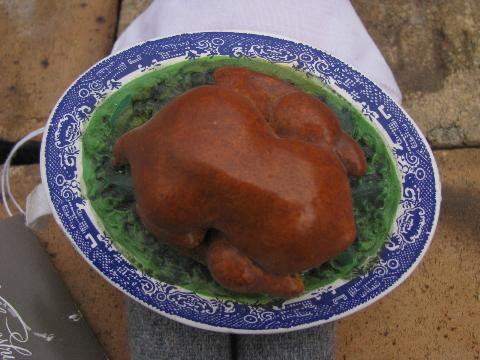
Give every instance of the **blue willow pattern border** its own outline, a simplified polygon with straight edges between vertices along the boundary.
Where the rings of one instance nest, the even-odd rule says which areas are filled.
[[[55,108],[50,118],[42,155],[44,174],[50,198],[58,220],[85,258],[116,286],[153,309],[198,326],[224,331],[248,330],[258,331],[299,328],[328,321],[372,302],[400,282],[412,268],[429,243],[439,209],[439,185],[434,161],[423,138],[405,113],[380,89],[368,79],[336,58],[306,45],[264,35],[227,32],[208,32],[180,35],[146,42],[104,59],[86,72],[68,89]],[[156,69],[171,59],[194,59],[199,57],[218,56],[262,58],[273,63],[283,63],[318,77],[324,82],[346,93],[368,119],[384,131],[393,150],[401,177],[402,197],[395,225],[381,254],[381,262],[367,274],[353,279],[338,287],[329,286],[310,293],[302,299],[267,308],[202,297],[178,287],[157,281],[135,269],[113,246],[107,235],[95,226],[86,199],[81,195],[79,173],[81,131],[98,104],[109,94],[117,89],[127,80],[126,76]]]

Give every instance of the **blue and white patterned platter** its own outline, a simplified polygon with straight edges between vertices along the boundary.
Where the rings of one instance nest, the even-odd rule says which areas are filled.
[[[114,285],[139,302],[168,317],[189,325],[222,332],[243,333],[271,333],[301,329],[338,319],[359,310],[381,298],[407,278],[425,253],[433,236],[438,217],[441,196],[438,171],[431,151],[425,139],[409,116],[374,83],[342,61],[324,52],[297,42],[259,34],[228,32],[208,32],[181,35],[145,42],[103,59],[78,78],[64,94],[52,112],[43,139],[41,155],[42,180],[47,188],[51,205],[56,219],[77,249],[94,268]],[[204,297],[178,287],[161,282],[137,270],[115,247],[103,231],[81,189],[82,168],[80,137],[93,112],[102,100],[131,79],[164,65],[188,59],[215,55],[259,58],[293,67],[316,76],[350,101],[367,118],[383,137],[391,150],[401,178],[402,194],[394,225],[381,252],[380,261],[368,274],[346,281],[340,281],[286,302],[279,306],[261,307]]]

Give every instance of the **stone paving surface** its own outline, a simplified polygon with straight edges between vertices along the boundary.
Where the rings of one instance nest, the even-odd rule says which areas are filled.
[[[148,7],[152,0],[122,0],[122,5],[118,22],[118,35],[120,35],[133,20]]]
[[[338,322],[337,329],[337,358],[342,360],[403,359],[478,359],[480,355],[480,333],[478,329],[480,322],[480,205],[480,149],[459,149],[453,150],[435,151],[441,177],[443,198],[439,223],[432,243],[423,260],[414,272],[405,282],[383,299],[363,310]]]
[[[477,327],[480,322],[480,227],[480,149],[435,151],[443,184],[443,203],[438,229],[430,249],[417,269],[407,281],[384,299],[362,311],[339,322],[337,338],[337,359],[480,359],[480,340]],[[424,132],[434,148],[480,146],[480,39],[480,2],[476,0],[390,0],[351,0],[393,70],[404,96],[403,106]],[[22,2],[0,0],[0,59],[2,83],[0,87],[0,138],[17,139],[27,132],[43,125],[51,109],[65,89],[78,75],[110,51],[116,29],[120,34],[151,0],[123,0],[118,19],[116,0],[92,1],[72,0],[61,5],[53,0]],[[122,295],[94,272],[73,249],[54,222],[50,220],[47,229],[38,235],[112,360],[128,359]],[[12,173],[15,191],[22,200],[38,180],[38,166],[16,167]]]
[[[16,1],[8,0],[0,0],[0,76],[2,80],[0,84],[0,138],[14,140],[21,137],[30,131],[43,126],[56,102],[69,85],[90,66],[110,52],[116,25],[117,13],[117,0],[88,1],[78,0],[61,1],[53,0]]]
[[[352,0],[353,4],[364,22],[367,29],[376,42],[392,68],[404,96],[403,106],[424,132],[433,147],[480,146],[480,60],[480,2],[476,0],[392,0],[388,1]]]
[[[39,127],[43,126],[51,110],[68,85],[85,70],[111,51],[117,19],[117,0],[88,1],[76,0],[61,2],[53,0],[18,1],[0,0],[0,79],[0,138],[14,140]],[[128,352],[124,310],[124,296],[99,276],[74,249],[51,218],[46,229],[38,233],[40,240],[48,252],[75,300],[111,359],[128,360]],[[12,185],[18,199],[24,201],[27,195],[40,180],[38,165],[12,168]],[[4,218],[3,206],[1,206],[0,217]]]

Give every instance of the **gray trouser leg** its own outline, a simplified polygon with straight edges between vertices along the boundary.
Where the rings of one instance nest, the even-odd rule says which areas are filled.
[[[334,323],[329,323],[325,325],[299,331],[270,335],[246,335],[236,336],[235,340],[237,357],[238,360],[252,360],[256,359],[263,360],[331,360],[335,359],[335,327]]]
[[[226,334],[221,334],[197,329],[187,326],[166,318],[129,299],[128,302],[128,322],[129,342],[132,360],[170,360],[174,359],[183,360],[207,360],[231,360],[231,350],[230,335]]]
[[[233,339],[235,354],[232,354],[231,336],[197,329],[181,324],[157,314],[132,300],[128,300],[128,322],[129,340],[132,360],[168,360],[172,359],[185,360],[193,359],[197,360],[229,360],[233,359],[244,360],[335,360],[335,327],[334,323],[294,332],[270,335],[235,335]]]

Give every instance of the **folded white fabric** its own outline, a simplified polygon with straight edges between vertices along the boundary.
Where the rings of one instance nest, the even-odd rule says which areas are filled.
[[[397,102],[401,102],[401,93],[389,67],[348,0],[181,0],[154,0],[150,6],[122,33],[116,42],[112,52],[116,52],[148,39],[178,34],[205,31],[225,31],[229,30],[266,33],[296,40],[327,52],[341,59],[357,69],[379,85]]]

